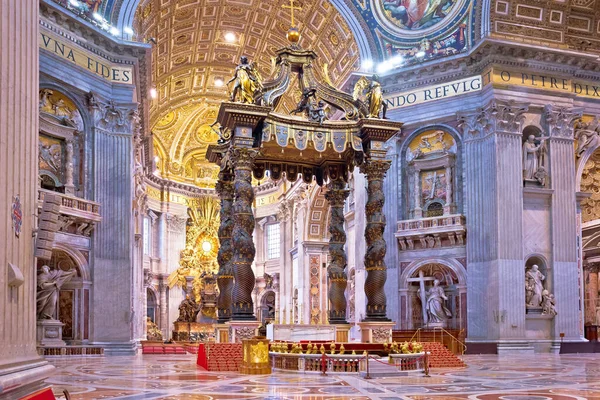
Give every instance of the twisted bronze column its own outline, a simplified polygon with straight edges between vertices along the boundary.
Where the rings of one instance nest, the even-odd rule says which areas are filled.
[[[385,199],[383,189],[383,180],[390,165],[390,161],[370,160],[361,165],[361,171],[366,175],[368,183],[367,192],[367,200],[365,208],[367,224],[365,230],[365,237],[367,246],[364,261],[367,274],[364,287],[367,300],[367,304],[365,321],[389,321],[386,315],[386,297],[384,287],[387,277],[387,270],[384,259],[386,252],[386,243],[383,237],[386,221],[383,209]]]
[[[328,201],[330,206],[330,212],[329,231],[330,235],[329,246],[329,265],[328,269],[329,287],[328,297],[330,302],[329,321],[332,324],[347,324],[346,317],[346,308],[347,304],[345,296],[345,292],[347,285],[347,275],[345,270],[347,265],[347,259],[344,247],[346,240],[346,234],[344,228],[344,215],[343,211],[345,199],[349,196],[349,192],[343,179],[339,178],[330,182],[325,197]]]
[[[232,178],[232,174],[228,170],[222,169],[219,175],[216,185],[216,190],[219,196],[221,205],[220,212],[220,224],[218,234],[220,245],[217,257],[219,268],[217,276],[217,283],[219,290],[219,295],[217,299],[218,319],[218,323],[225,323],[231,319],[233,276],[231,261],[233,254],[232,238],[233,226],[233,219],[232,208],[234,191]]]
[[[234,279],[232,302],[233,300],[232,315],[232,320],[256,320],[254,313],[252,295],[255,283],[255,276],[252,270],[251,265],[255,256],[255,248],[252,236],[255,224],[252,208],[254,197],[254,191],[251,184],[252,165],[259,151],[246,148],[235,148],[232,155],[234,172],[233,229],[232,237],[233,253],[232,263]]]

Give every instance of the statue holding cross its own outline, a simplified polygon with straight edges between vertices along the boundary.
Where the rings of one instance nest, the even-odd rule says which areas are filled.
[[[408,279],[408,282],[419,282],[419,296],[421,300],[423,317],[423,324],[426,326],[444,326],[447,318],[452,317],[451,313],[447,308],[444,303],[447,298],[442,287],[439,286],[440,281],[432,277],[425,277],[424,271],[420,269],[418,277]],[[432,281],[433,285],[426,291],[425,282]]]

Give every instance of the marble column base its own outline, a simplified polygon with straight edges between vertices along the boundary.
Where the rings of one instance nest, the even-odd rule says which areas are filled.
[[[134,341],[130,341],[126,342],[93,342],[94,346],[98,346],[103,347],[105,356],[131,356],[137,354],[138,344]]]
[[[64,324],[57,320],[37,320],[37,332],[36,338],[39,346],[48,347],[63,347],[67,345],[62,339],[62,331]]]
[[[501,356],[502,355],[525,354],[535,354],[535,348],[527,341],[499,341],[497,344],[497,354]]]
[[[242,343],[242,340],[247,339],[251,339],[258,334],[258,329],[261,323],[257,321],[230,321],[224,324],[224,325],[228,327],[229,333],[229,343]]]
[[[229,331],[230,327],[226,324],[217,324],[215,327],[215,334],[216,342],[219,343],[229,343]]]
[[[361,341],[364,343],[390,343],[392,340],[392,330],[395,325],[395,322],[370,322],[364,321],[357,324],[360,326],[361,336]]]
[[[0,367],[0,398],[5,398],[17,399],[23,397],[43,388],[49,386],[43,381],[55,373],[55,367],[51,365],[45,360],[37,358],[33,360],[10,365],[6,367]]]

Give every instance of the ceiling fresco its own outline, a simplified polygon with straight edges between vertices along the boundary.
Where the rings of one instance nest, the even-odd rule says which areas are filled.
[[[457,54],[468,50],[472,44],[474,20],[473,9],[474,0],[349,0],[354,8],[366,25],[377,42],[377,47],[383,60],[401,56],[404,64]]]

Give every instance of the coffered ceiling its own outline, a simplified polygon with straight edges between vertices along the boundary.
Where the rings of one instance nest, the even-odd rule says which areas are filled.
[[[280,0],[269,1],[253,0],[142,0],[137,8],[134,27],[139,39],[153,41],[151,77],[158,96],[150,101],[150,124],[154,137],[155,153],[158,157],[158,166],[163,177],[204,187],[214,186],[217,171],[203,159],[209,144],[216,142],[218,136],[207,126],[214,122],[219,104],[228,97],[226,85],[219,86],[219,81],[227,83],[242,54],[256,62],[264,79],[270,77],[271,59],[277,49],[288,45],[285,35],[290,25],[290,11],[281,7],[290,1]],[[295,19],[302,35],[300,44],[315,51],[319,57],[317,64],[319,71],[327,63],[329,76],[336,86],[345,81],[358,66],[359,56],[358,47],[346,22],[330,2],[318,0],[303,0],[301,11],[295,11]],[[295,104],[299,91],[282,102],[281,111],[289,110]]]

